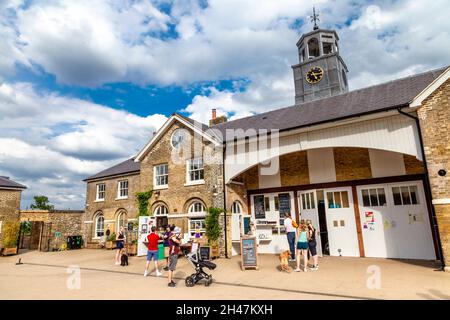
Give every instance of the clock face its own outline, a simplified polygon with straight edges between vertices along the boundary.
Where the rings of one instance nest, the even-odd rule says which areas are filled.
[[[173,132],[171,140],[172,147],[176,148],[177,149],[185,143],[188,139],[188,132],[184,129],[177,129]]]
[[[316,67],[311,67],[306,74],[306,81],[311,84],[315,84],[321,81],[323,77],[324,73],[323,69],[319,67],[315,66]]]

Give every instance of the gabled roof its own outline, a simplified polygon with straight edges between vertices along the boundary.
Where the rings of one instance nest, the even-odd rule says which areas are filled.
[[[220,144],[221,141],[214,134],[207,125],[201,123],[177,113],[173,113],[172,115],[150,140],[144,148],[139,152],[134,161],[141,161],[145,155],[154,145],[170,127],[175,121],[178,121],[195,132],[201,135],[208,140],[215,144]]]
[[[421,106],[424,100],[425,100],[442,85],[449,79],[450,79],[450,67],[447,69],[442,73],[430,84],[421,92],[414,98],[410,105],[411,108],[415,108]]]
[[[0,177],[0,189],[14,189],[23,190],[27,188],[27,187],[23,185],[9,179],[9,177],[1,176]]]
[[[140,163],[134,161],[134,158],[131,158],[114,166],[102,171],[83,180],[84,181],[89,181],[98,179],[103,178],[112,177],[127,174],[132,174],[139,173],[140,171]]]
[[[374,86],[353,91],[336,96],[292,106],[231,121],[213,126],[226,137],[226,129],[244,129],[242,130],[254,129],[257,131],[261,129],[285,131],[355,117],[409,106],[413,99],[443,73],[449,67],[446,67],[411,76]]]

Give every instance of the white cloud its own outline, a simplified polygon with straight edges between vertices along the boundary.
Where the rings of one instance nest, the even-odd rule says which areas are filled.
[[[156,114],[144,117],[79,99],[62,96],[54,92],[40,93],[29,83],[3,83],[0,87],[0,142],[0,172],[28,185],[29,189],[25,193],[25,204],[29,202],[31,195],[47,192],[58,206],[66,208],[84,204],[84,184],[81,180],[112,165],[131,157],[136,154],[152,135],[166,120],[166,116]],[[63,191],[70,195],[76,194],[76,197],[65,198]]]

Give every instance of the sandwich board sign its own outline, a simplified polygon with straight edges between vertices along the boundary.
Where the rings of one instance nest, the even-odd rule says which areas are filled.
[[[200,256],[202,260],[208,261],[212,258],[210,258],[211,254],[211,247],[209,246],[201,246],[200,249]]]
[[[241,268],[243,271],[247,269],[258,269],[258,262],[257,245],[257,241],[256,237],[242,237],[241,240]]]

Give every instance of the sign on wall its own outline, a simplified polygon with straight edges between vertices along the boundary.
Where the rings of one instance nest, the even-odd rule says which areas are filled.
[[[264,197],[264,196],[265,195],[258,195],[254,196],[254,204],[255,218],[258,219],[265,219]]]

